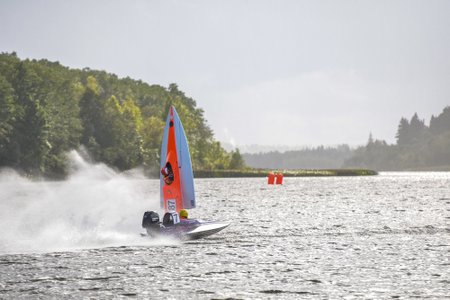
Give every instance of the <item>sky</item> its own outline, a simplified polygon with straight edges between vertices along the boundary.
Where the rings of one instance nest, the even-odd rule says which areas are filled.
[[[395,144],[395,135],[401,117],[411,118],[415,112],[428,123],[431,115],[438,115],[450,102],[450,1],[424,0],[356,1],[216,0],[127,0],[79,1],[49,0],[0,0],[0,52],[16,52],[20,58],[47,59],[74,68],[88,67],[165,86],[175,83],[204,110],[206,119],[218,140],[235,145],[331,146],[344,143],[356,146],[366,143],[370,133],[376,138]]]

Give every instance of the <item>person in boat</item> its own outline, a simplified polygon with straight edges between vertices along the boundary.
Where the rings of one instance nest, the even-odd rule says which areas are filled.
[[[161,169],[161,174],[163,175],[164,181],[167,185],[170,185],[174,180],[174,175],[172,167],[170,163],[171,162],[167,162],[165,166]]]
[[[187,220],[188,218],[188,211],[186,209],[182,209],[182,211],[181,209],[179,213],[180,219],[181,220]]]
[[[185,209],[181,209],[179,213],[180,219],[180,225],[194,225],[200,223],[197,220],[193,219],[189,219],[188,216],[188,211]]]

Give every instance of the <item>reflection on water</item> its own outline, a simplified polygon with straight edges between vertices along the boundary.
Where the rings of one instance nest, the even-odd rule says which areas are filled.
[[[158,181],[112,175],[97,181],[79,179],[79,186],[73,179],[63,183],[31,183],[19,178],[1,181],[0,224],[3,228],[0,237],[0,298],[35,297],[99,297],[136,296],[140,298],[198,298],[202,299],[249,298],[417,298],[450,298],[450,173],[384,173],[375,177],[315,178],[285,178],[284,186],[268,186],[263,178],[241,179],[208,179],[196,180],[199,207],[190,213],[191,217],[232,221],[232,226],[209,238],[182,244],[171,241],[150,241],[138,237],[142,211],[158,203]],[[58,214],[71,214],[72,218],[62,218]],[[30,225],[32,233],[23,233]]]

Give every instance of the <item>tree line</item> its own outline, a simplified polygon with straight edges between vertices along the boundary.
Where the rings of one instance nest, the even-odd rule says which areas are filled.
[[[203,110],[197,107],[195,100],[185,95],[176,84],[170,84],[168,88],[157,85],[150,85],[142,81],[129,78],[119,78],[114,74],[87,68],[83,69],[71,69],[58,63],[45,60],[22,60],[14,53],[0,53],[0,167],[10,167],[32,176],[44,176],[52,178],[62,178],[68,174],[68,161],[66,155],[68,151],[84,146],[95,161],[102,162],[121,171],[144,165],[147,171],[154,174],[159,170],[160,146],[166,117],[170,106],[174,104],[183,123],[189,143],[193,168],[197,170],[214,170],[239,169],[244,167],[244,162],[238,150],[226,152],[215,138],[205,119]]]
[[[256,168],[281,169],[293,170],[298,169],[321,169],[340,168],[346,160],[350,158],[353,152],[349,146],[344,144],[336,147],[326,147],[322,146],[314,147],[307,147],[301,150],[294,150],[282,152],[278,151],[272,151],[265,153],[252,153],[254,154],[243,153],[242,155],[247,165]]]
[[[446,107],[437,117],[432,116],[428,125],[415,113],[410,120],[403,118],[400,119],[396,136],[396,144],[389,145],[384,140],[374,140],[370,134],[367,144],[356,149],[351,158],[344,163],[344,167],[359,167],[370,168],[380,170],[450,170],[450,107]]]
[[[382,140],[374,140],[371,134],[366,145],[353,149],[344,144],[336,147],[326,147],[322,146],[293,151],[280,152],[276,151],[265,153],[249,154],[245,153],[242,155],[249,166],[257,168],[284,169],[317,169],[340,168],[362,168],[383,171],[420,170],[450,170],[450,107],[445,107],[439,116],[432,116],[428,126],[419,117],[416,112],[411,119],[401,118],[396,135],[396,144],[389,144]]]

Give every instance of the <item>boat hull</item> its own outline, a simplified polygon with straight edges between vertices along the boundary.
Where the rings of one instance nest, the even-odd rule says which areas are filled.
[[[219,232],[224,229],[230,225],[230,223],[222,222],[207,222],[205,223],[204,223],[198,227],[188,232],[184,235],[184,239],[189,240],[194,240],[206,237],[214,234]]]
[[[169,237],[179,239],[185,241],[191,240],[195,240],[207,237],[219,232],[224,229],[230,225],[230,223],[224,222],[214,221],[210,221],[190,220],[191,222],[185,224],[181,223],[175,225],[167,226],[160,226],[159,228],[147,229],[147,236],[152,237]]]

